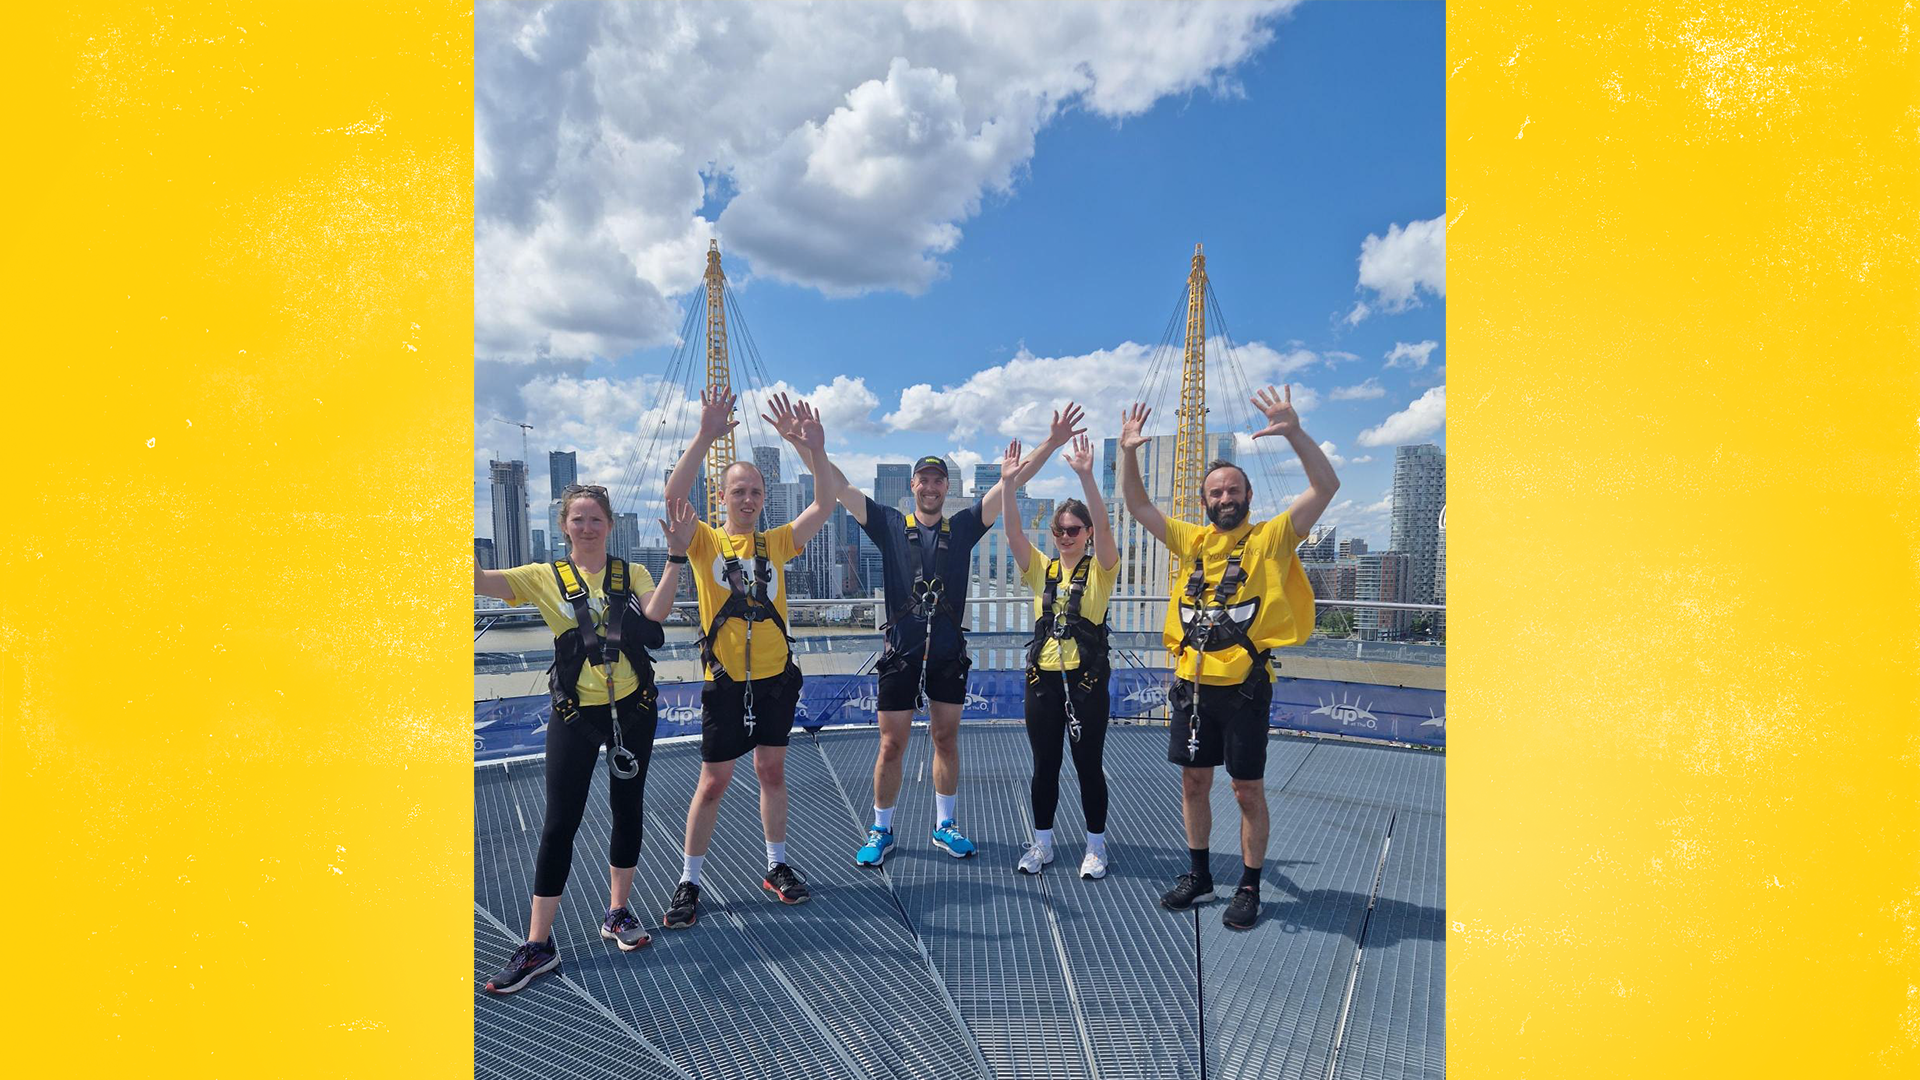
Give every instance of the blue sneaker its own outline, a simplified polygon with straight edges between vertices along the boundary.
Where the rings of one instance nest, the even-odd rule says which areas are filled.
[[[932,839],[935,845],[942,848],[955,858],[965,858],[974,855],[977,850],[976,845],[961,833],[954,821],[947,820],[940,823],[932,832]]]
[[[884,828],[877,826],[870,826],[866,843],[857,852],[855,861],[858,866],[878,867],[883,863],[886,851],[895,842],[890,828]]]

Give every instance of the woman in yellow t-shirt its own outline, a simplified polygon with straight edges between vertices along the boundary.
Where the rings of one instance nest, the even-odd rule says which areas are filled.
[[[1060,556],[1051,560],[1038,555],[1024,534],[1011,483],[1002,485],[1003,519],[1014,560],[1035,596],[1036,635],[1029,645],[1025,706],[1027,731],[1035,762],[1030,791],[1035,834],[1015,869],[1034,875],[1053,860],[1053,829],[1063,757],[1062,738],[1069,743],[1078,775],[1087,831],[1087,848],[1081,867],[1082,878],[1104,878],[1109,866],[1105,837],[1109,793],[1103,769],[1103,751],[1109,716],[1108,660],[1105,615],[1119,556],[1100,491],[1093,477],[1092,443],[1084,434],[1076,439],[1065,461],[1081,480],[1086,501],[1067,499],[1055,511],[1051,531]],[[1016,443],[1002,464],[1002,476],[1017,476],[1019,453]]]
[[[623,562],[629,579],[622,590],[606,549],[614,518],[605,487],[570,485],[561,494],[561,520],[572,557],[562,563],[530,564],[499,571],[475,568],[475,592],[519,605],[535,604],[556,638],[555,664],[550,680],[555,715],[546,728],[546,809],[536,861],[527,940],[484,988],[495,993],[513,993],[561,964],[551,932],[602,745],[609,747],[609,802],[612,815],[610,850],[610,904],[601,928],[602,937],[631,952],[651,939],[627,905],[641,845],[644,788],[657,719],[651,664],[645,646],[660,643],[659,624],[668,613],[695,523],[692,507],[683,500],[667,504],[671,525],[661,522],[670,556],[658,589],[645,567]],[[566,595],[575,585],[583,587],[592,636],[583,633],[578,610]],[[609,627],[620,630],[617,648],[607,648]]]

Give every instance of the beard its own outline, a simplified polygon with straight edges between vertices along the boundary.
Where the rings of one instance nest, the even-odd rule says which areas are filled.
[[[1218,503],[1207,505],[1206,514],[1209,521],[1220,529],[1229,531],[1237,527],[1245,521],[1247,513],[1247,504],[1229,501],[1223,501]]]

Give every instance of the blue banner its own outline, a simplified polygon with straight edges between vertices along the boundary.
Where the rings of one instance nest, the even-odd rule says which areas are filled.
[[[1434,747],[1445,746],[1445,691],[1281,677],[1275,684],[1270,723],[1274,727]],[[550,707],[547,696],[537,695],[475,702],[475,758],[483,761],[543,752]],[[820,674],[806,676],[795,718],[796,727],[812,728],[876,723],[877,676],[870,674]],[[977,670],[970,672],[962,719],[1018,718],[1024,715],[1025,673],[1020,670]],[[1165,718],[1170,673],[1164,670],[1122,667],[1110,675],[1111,714],[1118,718]],[[701,728],[700,682],[660,683],[658,738],[698,734]]]

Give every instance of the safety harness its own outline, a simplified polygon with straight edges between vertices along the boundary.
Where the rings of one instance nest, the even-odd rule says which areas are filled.
[[[1180,605],[1180,618],[1184,628],[1181,640],[1175,649],[1176,662],[1187,649],[1193,648],[1201,654],[1196,660],[1188,745],[1190,759],[1196,756],[1199,745],[1199,674],[1206,652],[1238,646],[1244,648],[1253,662],[1249,677],[1264,675],[1271,650],[1260,650],[1247,633],[1258,612],[1260,601],[1258,595],[1236,604],[1234,599],[1247,577],[1242,565],[1244,549],[1251,534],[1251,529],[1231,549],[1220,582],[1212,588],[1211,604],[1206,602],[1207,585],[1203,550],[1197,553]]]
[[[724,674],[724,666],[717,661],[716,646],[718,633],[727,619],[740,618],[745,624],[743,719],[747,735],[752,736],[756,721],[753,698],[752,641],[754,623],[771,620],[785,638],[791,655],[793,640],[786,624],[770,596],[773,568],[768,552],[765,534],[756,530],[753,534],[753,566],[750,584],[747,570],[728,539],[723,572],[730,594],[716,612],[699,643],[701,657],[709,671]]]
[[[604,639],[596,629],[590,605],[590,590],[571,560],[556,560],[552,565],[561,596],[574,610],[576,625],[556,637],[555,660],[549,672],[550,696],[557,719],[570,724],[579,716],[578,679],[587,663],[601,669],[607,690],[611,723],[608,766],[613,777],[629,780],[639,774],[638,756],[625,747],[614,694],[614,668],[624,654],[641,683],[639,694],[650,694],[653,689],[653,669],[647,649],[664,644],[664,629],[638,611],[625,560],[609,557],[602,586],[606,610]],[[638,621],[629,629],[629,617]]]
[[[927,711],[930,706],[927,690],[928,665],[931,651],[931,635],[934,614],[943,614],[959,626],[960,620],[946,599],[944,577],[927,575],[927,561],[922,546],[921,526],[913,514],[906,514],[905,531],[909,549],[915,557],[915,574],[910,589],[910,600],[906,610],[895,613],[883,629],[892,641],[891,629],[904,617],[925,620],[926,634],[923,646],[916,711]],[[939,523],[932,560],[936,569],[943,566],[949,543],[951,518],[943,517]]]
[[[1040,662],[1045,643],[1049,638],[1062,643],[1070,638],[1076,643],[1082,676],[1089,686],[1096,680],[1105,681],[1108,669],[1108,628],[1105,622],[1095,623],[1080,616],[1080,607],[1094,556],[1088,551],[1067,578],[1067,592],[1064,610],[1056,610],[1062,577],[1060,561],[1056,558],[1049,561],[1041,602],[1041,614],[1035,621],[1034,634],[1027,647],[1027,680],[1036,684],[1041,676]],[[1070,739],[1077,743],[1081,735],[1081,726],[1072,698],[1070,680],[1063,666],[1060,671]]]

